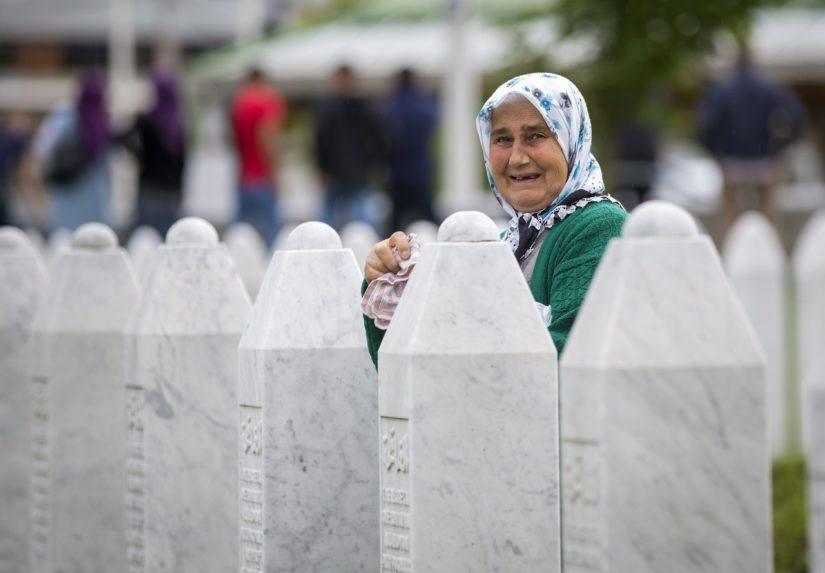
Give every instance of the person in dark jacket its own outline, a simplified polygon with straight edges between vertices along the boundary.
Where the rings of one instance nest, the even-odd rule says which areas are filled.
[[[185,136],[180,101],[176,79],[170,72],[158,70],[152,76],[155,98],[153,106],[149,111],[139,115],[131,127],[119,137],[120,142],[134,155],[139,165],[139,188],[137,202],[136,226],[148,225],[154,228],[163,236],[179,216],[182,193],[183,171],[186,157]]]
[[[806,114],[798,99],[788,90],[762,76],[754,69],[748,50],[743,48],[736,67],[730,76],[711,86],[700,104],[698,119],[699,140],[720,163],[724,174],[723,206],[725,231],[729,228],[739,211],[737,196],[741,191],[755,190],[758,196],[760,208],[771,221],[776,222],[774,190],[780,170],[779,154],[789,145],[798,139],[804,126]]]
[[[325,190],[324,221],[339,229],[351,221],[358,220],[372,223],[366,205],[369,192],[382,166],[384,153],[384,130],[377,116],[366,99],[356,94],[354,72],[349,65],[340,65],[332,77],[333,95],[322,104],[317,119],[315,131],[315,156]]]
[[[386,113],[386,123],[389,129],[389,190],[393,204],[391,229],[404,228],[414,221],[422,219],[434,221],[432,200],[432,179],[433,175],[431,145],[438,116],[438,108],[433,94],[424,93],[416,84],[414,72],[408,68],[400,71],[397,77],[395,90],[388,102]]]

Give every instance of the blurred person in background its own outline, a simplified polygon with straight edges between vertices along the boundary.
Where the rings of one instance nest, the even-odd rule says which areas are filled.
[[[650,199],[650,195],[655,179],[659,154],[659,143],[657,131],[652,125],[641,120],[628,120],[618,128],[615,142],[616,164],[615,168],[616,178],[616,190],[613,195],[629,210]]]
[[[438,118],[438,108],[434,95],[425,93],[417,86],[414,72],[410,69],[403,69],[397,75],[395,89],[387,104],[386,119],[389,140],[388,185],[393,205],[390,229],[402,229],[414,221],[422,219],[434,221],[432,190],[433,171],[431,145]]]
[[[357,94],[355,73],[349,65],[343,64],[336,69],[331,79],[333,94],[321,105],[316,122],[315,133],[315,154],[325,192],[323,220],[339,230],[349,222],[359,220],[375,225],[369,211],[368,202],[373,183],[383,167],[385,151],[385,129],[367,100]]]
[[[138,115],[133,124],[118,137],[118,141],[133,154],[139,166],[139,187],[138,192],[136,226],[148,225],[154,228],[163,236],[178,218],[182,193],[182,176],[186,157],[185,134],[180,100],[176,78],[171,72],[159,69],[151,77],[154,94],[154,102],[150,110]]]
[[[729,76],[711,86],[700,103],[698,115],[699,140],[720,163],[724,175],[725,185],[723,200],[724,235],[742,209],[739,195],[743,192],[753,192],[757,195],[760,209],[770,221],[776,225],[775,187],[781,174],[780,152],[800,137],[805,123],[806,114],[799,100],[788,90],[761,76],[754,67],[748,50],[743,46],[735,68]]]
[[[272,246],[280,221],[277,199],[277,183],[280,160],[280,149],[279,140],[281,127],[286,115],[286,102],[277,90],[268,83],[261,70],[253,68],[236,92],[231,108],[231,120],[239,166],[239,199],[237,220],[250,223],[261,235],[268,245]]]
[[[103,75],[96,71],[89,71],[81,77],[77,100],[73,106],[60,105],[40,126],[33,145],[33,153],[41,180],[47,191],[50,199],[49,226],[51,230],[62,228],[72,230],[85,223],[95,221],[108,223],[110,180],[108,153],[110,149],[110,127],[105,94],[105,81]]]
[[[30,124],[28,119],[25,115],[12,113],[0,118],[0,225],[12,225],[11,209],[12,195],[15,187],[17,176],[31,136]]]

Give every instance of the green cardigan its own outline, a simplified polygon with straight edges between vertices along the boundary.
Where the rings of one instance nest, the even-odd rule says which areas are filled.
[[[575,211],[549,229],[539,252],[529,286],[536,301],[551,308],[552,317],[549,331],[559,354],[563,351],[573,324],[599,262],[610,240],[620,235],[626,214],[623,208],[608,200],[589,204]],[[385,331],[376,328],[372,320],[364,316],[368,347],[373,362],[377,365],[377,356]],[[367,287],[365,282],[362,291]]]

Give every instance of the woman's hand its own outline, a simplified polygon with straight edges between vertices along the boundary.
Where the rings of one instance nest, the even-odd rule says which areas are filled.
[[[407,259],[411,256],[410,242],[408,236],[403,231],[397,231],[388,238],[375,244],[367,256],[364,271],[364,276],[368,283],[382,275],[389,272],[396,273],[400,268],[395,256],[395,250],[397,249],[402,259]]]

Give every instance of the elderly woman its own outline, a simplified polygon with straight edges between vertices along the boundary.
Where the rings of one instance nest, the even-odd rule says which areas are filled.
[[[558,352],[562,352],[593,275],[610,239],[619,236],[626,214],[624,208],[606,192],[600,167],[590,150],[592,138],[591,125],[584,98],[574,84],[565,78],[552,73],[534,73],[513,78],[498,88],[481,108],[476,121],[489,183],[501,206],[511,218],[502,238],[510,245],[537,302],[550,310],[544,317]],[[402,232],[397,232],[373,247],[367,258],[364,272],[368,285],[380,278],[392,285],[391,276],[407,274],[411,250],[410,238]],[[384,333],[378,326],[382,322],[366,319],[368,346],[374,362]],[[365,308],[369,316],[371,304],[365,299]],[[389,296],[397,290],[386,290]]]

